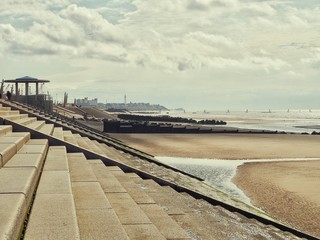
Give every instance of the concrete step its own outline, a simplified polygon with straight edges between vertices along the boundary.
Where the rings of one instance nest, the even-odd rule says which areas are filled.
[[[37,121],[31,123],[25,126],[27,126],[27,127],[32,129],[37,130],[41,129],[43,125],[44,126],[45,125],[45,121],[41,120]]]
[[[48,135],[52,135],[54,128],[54,124],[45,124],[38,130],[41,132]]]
[[[142,190],[146,192],[151,198],[155,200],[158,205],[162,206],[168,215],[184,215],[185,213],[190,211],[190,209],[182,203],[178,201],[174,200],[178,197],[179,193],[173,190],[175,192],[168,192],[171,191],[166,189],[170,187],[162,187],[152,180],[144,180],[136,178],[134,180]]]
[[[73,153],[71,154],[67,154],[70,167],[73,194],[76,208],[77,220],[78,221],[81,239],[129,239],[117,216],[106,197],[92,169],[87,160],[82,153]]]
[[[11,109],[11,107],[5,107],[1,106],[0,109],[2,111],[10,111]]]
[[[111,173],[115,176],[130,195],[144,212],[152,222],[167,239],[191,239],[182,228],[167,214],[163,208],[168,206],[159,205],[155,204],[159,197],[160,198],[168,200],[167,192],[161,191],[157,191],[162,193],[157,196],[156,200],[154,200],[135,183],[134,183],[130,177],[125,174],[122,170],[117,167],[108,167]],[[184,214],[183,212],[180,214]]]
[[[31,139],[17,152],[20,153],[26,153],[30,154],[35,153],[45,154],[47,152],[48,146],[48,140],[46,139]]]
[[[68,170],[66,150],[64,146],[59,146],[55,147],[53,146],[49,148],[39,185],[30,217],[25,236],[25,239],[80,239],[80,237],[72,191],[71,186],[70,175]]]
[[[9,115],[18,115],[21,113],[17,110],[4,110],[0,109],[0,116]]]
[[[54,127],[53,133],[52,136],[62,140],[64,140],[63,133],[63,128],[61,127]]]
[[[78,145],[83,148],[88,149],[90,149],[86,141],[84,140],[80,134],[74,134],[74,136],[76,140]]]
[[[97,147],[97,153],[103,155],[105,155],[102,146],[101,148],[101,143],[99,143],[99,142],[95,140],[91,140],[93,144]]]
[[[92,140],[87,137],[83,137],[83,138],[86,142],[90,150],[94,152],[99,154],[103,154],[103,153],[99,147],[97,146],[96,145]]]
[[[36,183],[36,169],[34,168],[22,167],[20,168],[4,168],[0,169],[0,195],[3,194],[8,194],[23,193],[25,196],[27,206],[30,202]]]
[[[19,154],[15,154],[5,165],[0,171],[0,217],[1,221],[0,228],[0,239],[18,239],[25,217],[26,213],[31,201],[36,185],[41,167],[41,164],[43,160],[42,154],[34,155],[31,156],[27,153],[23,153]],[[22,142],[25,142],[26,134],[30,138],[30,133],[19,133]],[[20,142],[18,141],[9,136],[9,138],[14,142]],[[1,142],[8,135],[0,137]],[[5,157],[2,151],[2,161]],[[13,144],[15,151],[17,145]]]
[[[18,119],[14,121],[17,123],[23,125],[27,125],[38,120],[37,119],[36,117],[28,117],[30,118]]]
[[[0,137],[0,167],[3,167],[23,146],[30,138],[30,133],[17,133],[19,134],[13,133],[9,133],[5,135]]]
[[[12,132],[12,126],[10,125],[0,125],[0,137],[7,134],[8,133]]]
[[[80,181],[97,181],[97,179],[90,165],[88,165],[87,160],[83,154],[84,153],[69,153],[67,154],[70,173],[71,179],[73,182]]]
[[[26,114],[17,114],[15,115],[4,115],[0,117],[4,117],[2,118],[7,119],[13,121],[15,120],[27,118],[29,116]]]
[[[68,163],[67,154],[65,146],[50,146],[48,150],[48,153],[46,159],[46,163],[44,166],[43,171],[68,171],[69,173],[69,167]]]
[[[66,130],[68,131],[63,131],[63,134],[64,140],[74,145],[78,146],[78,144],[75,138],[70,130]]]
[[[113,209],[114,209],[126,231],[130,239],[166,239],[155,226],[150,220],[145,213],[133,199],[130,195],[117,179],[105,165],[101,162],[95,160],[89,162],[95,173]]]

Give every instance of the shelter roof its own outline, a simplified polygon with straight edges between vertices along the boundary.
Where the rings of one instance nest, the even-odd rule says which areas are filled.
[[[27,83],[25,82],[32,83],[46,83],[51,81],[47,80],[39,79],[32,77],[27,76],[23,77],[14,79],[4,80],[4,82],[11,83]]]

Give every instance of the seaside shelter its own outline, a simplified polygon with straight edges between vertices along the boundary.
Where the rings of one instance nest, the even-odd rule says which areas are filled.
[[[39,91],[39,84],[49,83],[51,81],[27,76],[19,78],[6,80],[2,81],[5,83],[10,83],[15,85],[15,91],[12,97],[13,100],[23,103],[29,104],[47,111],[52,111],[52,107],[53,103],[52,98],[47,94],[40,94]],[[24,95],[19,93],[19,84],[24,84]],[[31,85],[31,84],[35,84],[35,94],[31,94],[29,90]]]

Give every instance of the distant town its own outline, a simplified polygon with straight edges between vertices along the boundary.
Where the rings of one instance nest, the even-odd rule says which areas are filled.
[[[168,110],[167,108],[163,106],[158,104],[142,103],[134,103],[132,102],[126,103],[126,98],[125,96],[125,101],[122,103],[99,103],[97,98],[91,99],[87,97],[86,97],[82,99],[75,99],[74,102],[77,106],[81,107],[82,106],[91,106],[103,108],[110,110],[118,110],[139,111],[164,111]]]

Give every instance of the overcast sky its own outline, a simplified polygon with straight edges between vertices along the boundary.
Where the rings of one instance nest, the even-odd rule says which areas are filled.
[[[1,0],[0,9],[0,77],[6,79],[18,78],[26,75],[51,80],[46,88],[53,96],[62,99],[64,91],[69,92],[69,98],[98,97],[99,102],[122,102],[126,93],[128,101],[158,103],[170,108],[181,107],[192,110],[241,109],[320,108],[320,0],[314,0],[70,0]]]

